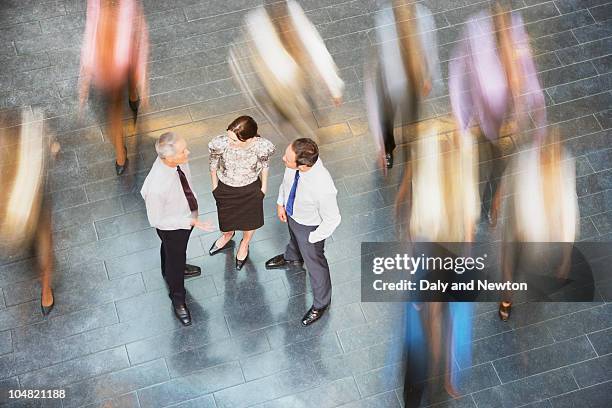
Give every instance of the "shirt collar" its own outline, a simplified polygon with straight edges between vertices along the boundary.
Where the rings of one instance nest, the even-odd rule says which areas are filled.
[[[300,178],[307,177],[307,178],[318,173],[323,166],[320,156],[315,163],[309,171],[305,172],[299,172]]]

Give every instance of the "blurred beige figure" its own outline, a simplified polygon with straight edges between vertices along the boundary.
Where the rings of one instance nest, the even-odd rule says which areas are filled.
[[[338,70],[322,39],[297,2],[291,0],[269,6],[267,11],[263,6],[247,14],[245,25],[246,36],[244,44],[234,45],[230,52],[229,60],[234,76],[239,83],[243,91],[281,135],[280,125],[289,124],[299,134],[295,137],[313,137],[317,125],[313,123],[312,108],[309,100],[315,99],[322,83],[336,106],[341,103],[344,84],[338,74]]]
[[[463,133],[453,132],[446,134],[440,134],[434,125],[420,135],[411,152],[411,163],[404,175],[397,197],[398,223],[408,222],[407,233],[409,241],[428,242],[472,242],[480,212],[478,189],[478,157],[474,137],[468,132]],[[429,351],[427,367],[431,378],[443,375],[445,391],[453,397],[459,396],[456,390],[458,373],[453,364],[455,353],[465,353],[455,339],[461,335],[469,337],[471,321],[471,306],[467,304],[428,302],[420,306],[412,305],[419,309]],[[410,208],[407,213],[399,210],[406,200]],[[460,314],[456,313],[459,309],[464,311]]]
[[[579,210],[576,189],[576,178],[575,161],[563,148],[557,130],[555,130],[544,139],[543,145],[519,153],[509,167],[508,184],[511,194],[505,207],[505,217],[503,239],[504,243],[522,242],[553,242],[574,243],[579,234]],[[502,268],[505,280],[512,280],[518,254],[514,253],[516,245],[503,245]],[[563,249],[563,254],[558,270],[558,276],[562,277],[569,271],[571,252],[571,245],[565,245]],[[510,293],[507,298],[500,303],[499,313],[501,320],[508,320],[511,309]],[[521,250],[521,256],[528,255]]]
[[[122,126],[122,103],[126,86],[129,91],[129,105],[136,117],[140,104],[146,105],[148,99],[147,62],[149,49],[148,32],[141,4],[138,0],[87,0],[87,18],[81,53],[81,65],[79,89],[79,102],[81,109],[87,101],[90,86],[94,86],[99,91],[104,94],[108,108],[108,122],[110,138],[114,146],[116,155],[116,171],[119,176],[124,173],[127,165],[127,149],[123,141]]]
[[[53,267],[53,255],[51,221],[51,211],[48,204],[43,198],[45,177],[50,153],[55,154],[60,150],[57,142],[50,145],[43,129],[43,116],[41,111],[24,108],[21,115],[21,124],[18,128],[0,129],[0,145],[9,146],[1,152],[0,162],[4,165],[0,174],[0,254],[3,259],[12,259],[20,256],[32,246],[36,251],[41,283],[41,311],[46,317],[54,306],[54,300],[51,282]]]
[[[423,133],[413,147],[411,154],[412,159],[402,181],[396,200],[397,214],[401,223],[408,222],[407,232],[410,240],[424,239],[435,242],[473,242],[474,231],[479,218],[478,173],[478,156],[474,136],[468,132],[453,132],[446,134],[438,134],[435,125]],[[402,205],[406,200],[410,206],[408,215],[401,211]]]

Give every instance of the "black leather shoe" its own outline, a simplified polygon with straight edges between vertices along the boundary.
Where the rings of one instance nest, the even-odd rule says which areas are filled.
[[[313,305],[304,316],[302,319],[302,325],[307,326],[315,322],[321,318],[327,309],[329,305],[328,305],[316,310]]]
[[[283,254],[280,254],[268,260],[265,264],[266,268],[271,269],[276,268],[280,268],[288,266],[295,266],[302,265],[303,261],[286,260]]]
[[[201,275],[201,268],[197,266],[193,265],[186,264],[184,275],[185,278],[189,278],[199,276]]]
[[[175,315],[178,319],[184,326],[188,326],[192,324],[191,316],[188,308],[187,307],[185,303],[179,305],[173,306],[174,311]]]
[[[126,158],[124,165],[119,165],[117,162],[115,163],[116,173],[118,176],[123,175],[128,165],[129,160]]]
[[[232,235],[232,236],[224,246],[220,248],[216,246],[216,243],[218,239],[214,241],[210,249],[209,250],[209,255],[214,255],[222,250],[230,248],[234,243],[233,239],[235,235],[235,231]]]
[[[394,158],[393,157],[393,153],[386,153],[385,156],[385,163],[387,168],[389,169],[393,167]]]
[[[54,306],[54,298],[53,293],[52,291],[53,300],[50,306],[43,306],[42,301],[42,292],[41,295],[41,312],[43,316],[48,316],[52,310]]]

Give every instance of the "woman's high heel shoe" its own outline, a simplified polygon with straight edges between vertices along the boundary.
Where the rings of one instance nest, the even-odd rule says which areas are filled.
[[[129,105],[134,114],[137,115],[138,113],[139,108],[140,104],[140,98],[135,101],[133,101],[129,99]]]
[[[119,165],[116,161],[115,164],[116,173],[119,177],[120,176],[125,173],[125,171],[127,168],[129,160],[128,161],[127,154],[127,148],[125,148],[126,159],[123,165]]]
[[[52,310],[54,306],[54,299],[53,292],[52,290],[52,294],[53,300],[50,306],[44,306],[42,303],[42,291],[41,294],[41,311],[43,316],[47,317]]]
[[[210,249],[209,250],[209,254],[210,256],[214,255],[219,252],[230,247],[231,243],[233,243],[232,239],[233,239],[235,235],[235,231],[231,237],[226,243],[223,247],[218,248],[216,244],[218,240],[218,239],[214,241]]]
[[[248,259],[249,255],[249,253],[248,251],[246,257],[242,260],[238,259],[237,254],[235,259],[236,263],[236,270],[240,271],[241,270]]]
[[[128,161],[129,161],[126,157],[126,160],[124,164],[123,165],[119,165],[117,162],[115,163],[116,173],[119,177],[120,176],[125,173],[125,171],[128,165]]]
[[[499,307],[498,313],[501,320],[506,322],[509,318],[511,313],[511,309],[512,303],[510,302],[500,302]]]

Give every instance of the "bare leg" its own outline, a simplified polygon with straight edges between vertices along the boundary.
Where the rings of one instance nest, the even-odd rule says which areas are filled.
[[[108,114],[109,124],[109,136],[115,148],[116,156],[116,161],[118,165],[122,166],[126,163],[127,153],[123,138],[122,115],[121,99],[118,95],[114,95],[110,101]]]
[[[243,234],[243,238],[241,242],[236,255],[237,259],[242,260],[244,260],[248,254],[248,252],[249,244],[256,230],[251,230],[249,231],[244,231]]]
[[[132,80],[130,80],[128,85],[129,89],[129,100],[133,102],[136,102],[139,98],[139,94],[137,86],[136,81]]]
[[[36,246],[37,260],[40,272],[41,285],[42,293],[41,304],[47,307],[54,303],[51,283],[53,268],[53,258],[51,220],[50,211],[44,207],[41,212],[39,226],[36,237]]]
[[[216,244],[217,248],[221,248],[225,246],[230,240],[233,236],[235,232],[236,231],[228,231],[226,232],[222,232],[222,235],[217,239]]]

